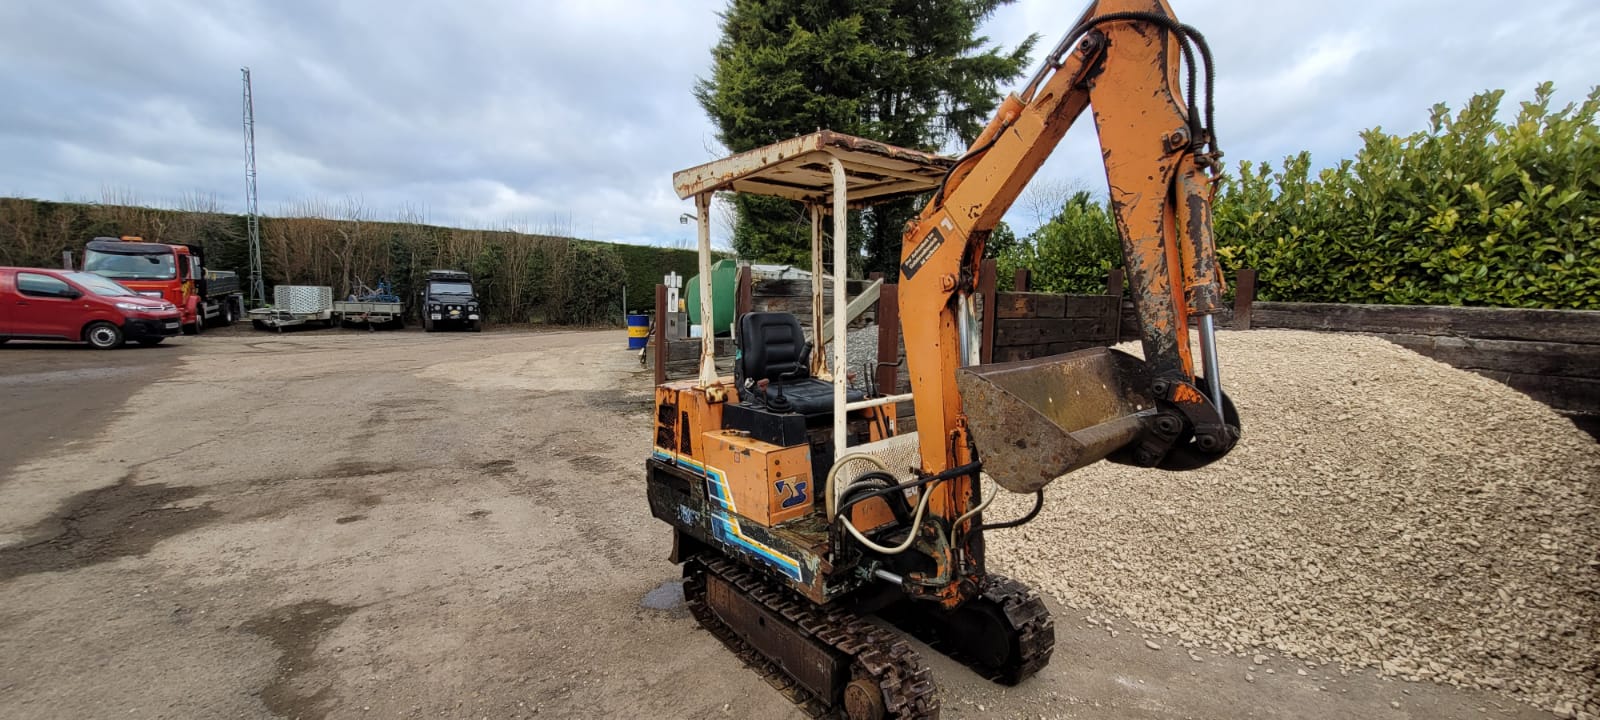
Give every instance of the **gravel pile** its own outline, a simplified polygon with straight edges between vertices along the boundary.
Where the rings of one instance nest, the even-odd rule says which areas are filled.
[[[855,386],[865,387],[867,368],[876,368],[879,327],[875,324],[869,324],[863,327],[847,331],[846,355],[849,371],[857,376]]]
[[[1252,656],[1266,647],[1309,662],[1373,668],[1382,675],[1496,690],[1567,717],[1600,716],[1600,445],[1545,406],[1494,381],[1446,366],[1374,337],[1278,331],[1221,334],[1224,379],[1241,411],[1245,438],[1227,459],[1198,471],[1177,474],[1098,463],[1049,486],[1044,514],[1027,526],[990,535],[989,548],[997,568],[1033,583],[1098,623],[1110,615],[1184,645]],[[1021,515],[1032,499],[1005,493],[987,515],[996,520]]]

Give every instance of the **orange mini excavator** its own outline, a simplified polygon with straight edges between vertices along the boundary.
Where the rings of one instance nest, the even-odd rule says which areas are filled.
[[[798,137],[676,173],[675,189],[699,207],[701,298],[710,298],[709,204],[715,192],[746,192],[789,198],[808,208],[812,222],[811,333],[790,313],[748,312],[727,328],[705,328],[699,378],[662,384],[656,389],[653,452],[645,467],[652,514],[673,527],[672,561],[683,564],[685,598],[696,619],[795,701],[814,714],[866,718],[935,717],[939,710],[929,673],[906,638],[865,618],[873,613],[997,682],[1015,685],[1047,664],[1055,644],[1052,618],[1034,591],[985,569],[984,533],[1025,524],[1040,511],[1047,482],[1100,459],[1175,472],[1200,467],[1229,453],[1239,436],[1239,420],[1221,388],[1211,315],[1220,308],[1222,288],[1211,224],[1212,180],[1219,158],[1211,120],[1211,55],[1201,34],[1176,20],[1164,0],[1094,1],[1021,93],[1009,96],[966,154],[952,159],[825,131]],[[1092,107],[1143,342],[1144,359],[1102,347],[1029,361],[980,365],[976,280],[986,238],[1074,121]],[[931,198],[904,239],[898,289],[910,393],[894,395],[851,386],[845,366],[846,322],[824,323],[824,294],[831,294],[832,318],[846,318],[847,210],[914,193]],[[1009,491],[1034,495],[1034,510],[1019,518],[995,521],[983,515],[997,491],[985,478]],[[731,329],[738,349],[731,376],[716,371],[713,335]],[[832,214],[832,291],[823,277],[823,217]],[[896,422],[896,404],[914,407],[915,430]],[[1190,330],[1198,326],[1199,368],[1191,350]]]

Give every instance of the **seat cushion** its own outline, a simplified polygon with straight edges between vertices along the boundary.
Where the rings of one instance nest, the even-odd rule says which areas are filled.
[[[813,377],[799,380],[770,384],[765,391],[765,405],[774,412],[794,412],[807,415],[831,413],[833,406],[833,384]],[[847,388],[847,402],[855,402],[865,398],[865,392],[852,388]]]
[[[777,382],[808,377],[810,351],[804,331],[794,314],[780,312],[751,312],[740,317],[740,331],[737,337],[739,348],[737,362],[737,379],[742,386],[764,380]]]

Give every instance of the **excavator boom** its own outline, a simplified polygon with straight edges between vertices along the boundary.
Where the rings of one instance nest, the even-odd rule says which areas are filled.
[[[903,244],[901,303],[942,309],[940,313],[910,314],[903,323],[919,428],[944,428],[944,433],[921,433],[923,471],[936,473],[977,460],[1004,488],[1031,493],[1062,474],[1104,458],[1172,469],[1197,467],[1225,455],[1237,439],[1238,427],[1222,389],[1209,316],[1220,308],[1222,288],[1211,224],[1211,173],[1217,162],[1211,129],[1188,97],[1179,91],[1181,59],[1210,61],[1200,34],[1177,22],[1163,0],[1101,0],[1091,5],[1022,94],[1010,96],[923,211]],[[1092,109],[1143,343],[1143,360],[1101,348],[1042,360],[974,367],[955,350],[975,328],[962,308],[973,293],[985,239],[1084,110]],[[1197,372],[1188,331],[1199,324],[1204,374]],[[956,484],[945,487],[949,502],[960,506],[972,493]]]

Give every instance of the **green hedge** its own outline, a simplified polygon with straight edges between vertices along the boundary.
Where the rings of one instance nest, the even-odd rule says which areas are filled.
[[[1362,133],[1363,146],[1355,158],[1313,174],[1307,153],[1288,157],[1279,168],[1246,162],[1223,179],[1215,206],[1215,229],[1224,269],[1257,268],[1262,299],[1293,301],[1600,309],[1600,125],[1600,87],[1581,103],[1552,109],[1552,86],[1546,82],[1509,122],[1497,119],[1503,91],[1480,93],[1453,115],[1444,105],[1433,106],[1429,128],[1401,138],[1375,129]],[[1060,214],[1004,258],[1001,267],[1032,267],[1037,289],[1061,292],[1097,292],[1106,269],[1122,265],[1120,250],[1103,241],[1111,219],[1073,199]],[[1060,272],[1047,267],[1058,256],[1076,269]]]
[[[1226,267],[1256,267],[1264,297],[1273,300],[1600,309],[1600,126],[1596,126],[1600,87],[1581,104],[1551,109],[1552,85],[1545,83],[1508,123],[1497,119],[1503,91],[1478,94],[1453,116],[1442,104],[1433,107],[1429,129],[1402,138],[1370,129],[1357,156],[1312,176],[1306,153],[1286,159],[1281,170],[1246,163],[1226,179],[1216,209],[1216,231]]]
[[[629,312],[639,312],[654,311],[655,288],[668,272],[675,272],[684,279],[685,287],[690,278],[698,275],[698,260],[697,251],[637,245],[616,245],[626,268],[627,302]]]
[[[625,283],[630,309],[653,307],[655,285],[666,272],[675,271],[686,278],[695,274],[696,254],[692,251],[616,244],[543,235],[447,228],[412,222],[371,222],[335,206],[307,204],[307,209],[321,217],[262,218],[263,268],[268,289],[277,284],[330,285],[339,298],[357,291],[358,283],[375,284],[379,278],[388,278],[409,307],[429,268],[463,269],[473,273],[487,316],[495,322],[619,323]],[[84,242],[95,236],[140,235],[151,241],[196,244],[205,248],[211,267],[248,275],[248,251],[244,217],[216,212],[171,210],[112,204],[64,203],[0,197],[0,265],[58,267],[64,250],[80,258]]]
[[[1103,205],[1093,201],[1088,191],[1073,193],[1056,216],[1025,239],[1015,242],[997,254],[997,281],[1003,289],[1012,289],[1016,269],[1031,269],[1030,283],[1033,290],[1048,292],[1092,294],[1105,292],[1108,271],[1121,265],[1121,244],[1111,216]]]

